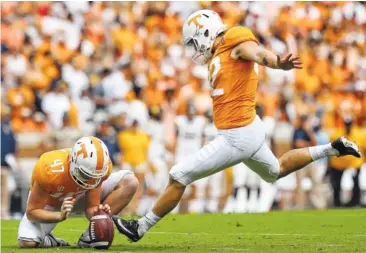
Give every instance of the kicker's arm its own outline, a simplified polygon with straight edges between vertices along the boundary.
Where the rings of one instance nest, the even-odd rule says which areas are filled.
[[[256,42],[252,41],[245,41],[238,45],[232,50],[231,57],[234,59],[239,59],[253,61],[261,65],[269,67],[274,69],[278,69],[289,70],[294,68],[298,69],[302,69],[302,64],[298,56],[292,56],[292,54],[288,55],[282,59],[277,55],[261,46],[259,46]]]
[[[232,57],[235,57],[236,59],[240,58],[244,60],[248,60],[253,61],[261,65],[276,69],[280,67],[278,66],[277,61],[277,55],[270,51],[258,45],[256,42],[252,41],[245,41],[240,44],[233,49],[232,53]]]

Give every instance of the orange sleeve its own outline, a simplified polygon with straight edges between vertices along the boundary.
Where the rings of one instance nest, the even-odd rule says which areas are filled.
[[[46,166],[44,162],[44,156],[43,154],[37,162],[33,171],[32,180],[32,186],[36,181],[46,192],[50,193],[51,191],[51,186],[50,181],[48,178],[47,173]]]
[[[259,44],[258,40],[257,39],[249,28],[241,26],[237,26],[228,30],[226,34],[225,35],[225,39],[226,43],[230,45],[230,47],[233,47],[243,42],[248,41],[253,41]]]

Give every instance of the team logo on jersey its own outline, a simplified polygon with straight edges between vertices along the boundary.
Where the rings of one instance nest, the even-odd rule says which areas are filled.
[[[57,190],[57,192],[61,192],[66,188],[63,186],[59,186]]]
[[[54,198],[58,198],[63,195],[63,192],[65,188],[64,186],[59,186],[57,189],[57,193],[50,194],[50,196]]]

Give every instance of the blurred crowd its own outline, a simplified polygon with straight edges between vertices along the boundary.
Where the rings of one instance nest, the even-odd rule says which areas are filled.
[[[108,147],[116,169],[132,169],[140,181],[140,190],[126,212],[144,214],[165,186],[169,169],[175,162],[198,149],[216,135],[212,120],[212,105],[207,77],[207,67],[195,65],[182,45],[181,30],[183,22],[188,15],[199,9],[207,8],[218,12],[227,26],[244,25],[252,29],[262,45],[282,56],[289,52],[300,55],[305,67],[301,70],[286,71],[259,67],[260,78],[257,99],[257,110],[267,129],[267,141],[277,156],[291,149],[326,143],[342,135],[356,141],[364,152],[366,145],[366,7],[365,2],[118,2],[97,2],[77,1],[73,2],[1,2],[1,159],[2,217],[8,217],[10,207],[21,212],[24,205],[16,204],[16,197],[24,194],[28,187],[32,162],[44,152],[59,148],[71,147],[79,136],[94,135],[102,139]],[[332,158],[311,165],[303,171],[280,180],[274,185],[268,185],[241,164],[191,186],[176,212],[258,212],[272,209],[317,208],[366,205],[366,169],[363,159],[345,158]]]

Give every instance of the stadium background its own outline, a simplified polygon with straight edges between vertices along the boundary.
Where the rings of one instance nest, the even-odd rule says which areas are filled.
[[[218,12],[229,27],[240,24],[250,27],[263,45],[281,55],[292,52],[300,55],[304,65],[304,70],[286,72],[259,67],[258,111],[267,128],[268,142],[277,156],[297,145],[297,139],[309,143],[307,136],[314,134],[318,143],[326,142],[350,130],[349,136],[366,150],[366,17],[365,4],[361,2],[285,2],[256,3],[252,2],[79,2],[5,2],[1,3],[1,126],[2,130],[1,151],[2,218],[10,218],[6,207],[11,205],[13,217],[24,210],[32,168],[37,158],[44,152],[59,148],[70,147],[77,138],[84,135],[95,135],[106,141],[115,164],[115,169],[133,169],[143,184],[137,198],[125,212],[143,214],[161,190],[169,167],[174,164],[176,145],[175,120],[178,115],[186,115],[188,108],[192,108],[209,122],[211,105],[206,67],[194,65],[182,46],[180,34],[183,20],[191,13],[201,8],[209,8]],[[333,158],[329,161],[320,161],[302,173],[290,176],[273,185],[266,184],[243,168],[232,168],[223,173],[217,184],[210,185],[219,190],[215,197],[209,194],[214,191],[199,184],[191,187],[180,210],[197,212],[206,211],[247,212],[267,211],[271,208],[287,209],[315,207],[324,208],[346,204],[353,206],[366,203],[363,198],[366,187],[366,168],[363,160]],[[341,204],[333,199],[333,190],[340,193]],[[212,200],[220,203],[218,208],[209,207]],[[163,150],[158,158],[154,152],[159,149]],[[205,207],[194,210],[204,202]],[[11,197],[7,205],[7,195]]]

